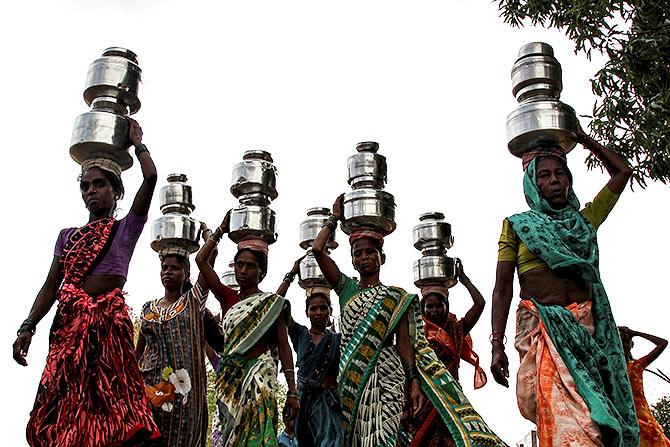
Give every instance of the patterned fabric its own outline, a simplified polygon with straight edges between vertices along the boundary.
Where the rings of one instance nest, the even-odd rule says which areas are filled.
[[[370,228],[361,228],[352,232],[349,237],[349,242],[351,246],[357,240],[364,238],[369,238],[374,240],[378,242],[380,246],[383,246],[384,240],[384,235],[378,231]]]
[[[323,389],[322,385],[326,377],[337,377],[340,356],[340,335],[327,330],[325,334],[317,345],[313,345],[308,328],[293,321],[289,329],[289,335],[297,356],[296,366],[298,370],[297,380],[300,403],[300,410],[295,429],[301,447],[341,447],[344,441],[344,433],[342,425],[341,406],[336,387]]]
[[[665,435],[662,428],[653,415],[645,396],[643,381],[643,374],[644,370],[648,365],[647,356],[642,358],[628,362],[627,370],[631,382],[638,421],[640,429],[640,447],[670,447],[670,441]]]
[[[393,446],[398,441],[406,442],[412,437],[400,428],[400,421],[404,406],[404,389],[405,377],[400,358],[392,342],[392,335],[404,314],[408,313],[409,329],[421,381],[422,389],[439,414],[457,446],[501,446],[505,445],[488,427],[463,394],[460,387],[436,356],[425,338],[420,306],[417,297],[399,288],[381,285],[360,290],[356,282],[344,275],[336,289],[340,298],[342,335],[342,347],[339,376],[339,388],[343,409],[343,423],[346,435],[345,446]]]
[[[287,302],[282,296],[271,293],[257,293],[233,305],[224,316],[222,324],[226,340],[217,372],[216,386],[217,396],[218,424],[212,427],[213,447],[234,446],[277,446],[277,404],[275,395],[279,387],[277,380],[277,362],[276,355],[268,351],[257,358],[249,359],[243,355],[258,342],[274,324],[281,314]]]
[[[81,166],[83,174],[90,169],[96,167],[103,170],[113,173],[116,177],[121,178],[122,169],[119,163],[115,160],[102,156],[85,159]]]
[[[523,417],[537,423],[539,443],[543,446],[567,446],[571,445],[601,447],[605,446],[599,427],[590,417],[589,407],[576,388],[575,382],[567,366],[563,361],[538,314],[535,306],[532,301],[522,300],[517,311],[517,324],[515,346],[520,356],[520,364],[517,376],[517,398],[519,409]],[[590,336],[594,331],[591,301],[570,304],[567,310],[577,322],[581,337]]]
[[[63,283],[57,294],[59,303],[49,339],[49,351],[34,406],[26,430],[28,443],[34,447],[93,447],[120,444],[141,434],[145,437],[158,437],[158,433],[135,359],[133,341],[133,327],[122,291],[118,289],[94,297],[87,294],[82,288],[93,263],[108,242],[114,221],[109,218],[92,222],[76,231],[65,244],[61,258],[64,275]]]
[[[266,241],[258,239],[248,239],[238,242],[238,251],[246,249],[263,253],[267,255],[269,251],[269,245]]]
[[[146,347],[139,361],[140,369],[152,407],[154,418],[168,447],[199,447],[205,443],[208,420],[206,393],[205,344],[203,314],[208,291],[201,288],[197,282],[191,289],[169,306],[159,306],[159,300],[153,300],[144,304],[141,313],[141,323],[140,330],[146,341]]]
[[[524,191],[531,210],[508,217],[517,234],[530,250],[545,261],[550,269],[569,269],[577,273],[591,287],[595,332],[592,336],[584,332],[570,311],[560,306],[546,306],[535,303],[539,315],[550,338],[573,377],[578,391],[590,409],[590,417],[605,430],[600,430],[608,437],[603,441],[608,445],[618,447],[637,445],[639,441],[639,433],[629,380],[625,372],[626,364],[617,328],[612,315],[607,295],[600,279],[598,248],[595,229],[579,210],[579,203],[570,185],[567,206],[561,210],[554,210],[542,196],[537,186],[535,159],[529,165],[524,176]]]

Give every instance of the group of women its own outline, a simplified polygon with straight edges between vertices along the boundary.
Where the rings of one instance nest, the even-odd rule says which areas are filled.
[[[485,300],[458,264],[458,279],[473,299],[473,306],[461,320],[449,311],[449,289],[440,283],[422,288],[420,298],[400,288],[380,283],[380,269],[386,260],[383,235],[368,227],[350,234],[351,257],[358,279],[343,274],[324,247],[342,218],[342,195],[334,203],[331,216],[312,245],[313,255],[340,300],[340,334],[331,330],[331,288],[315,287],[307,290],[305,306],[310,328],[294,322],[286,295],[299,269],[298,259],[274,293],[258,289],[268,270],[268,244],[254,239],[239,242],[233,265],[239,291],[223,285],[214,269],[218,241],[229,231],[229,214],[214,231],[202,226],[204,243],[195,259],[200,274],[192,285],[189,254],[177,248],[160,252],[160,272],[164,295],[143,305],[136,348],[133,344],[133,327],[122,291],[131,257],[147,216],[156,181],[156,170],[137,123],[131,120],[130,134],[144,178],[128,215],[117,222],[112,216],[123,191],[119,166],[107,159],[92,159],[83,164],[79,187],[90,218],[85,226],[61,230],[48,276],[13,345],[14,359],[23,366],[36,326],[57,300],[59,304],[50,334],[49,352],[26,433],[30,446],[203,446],[209,435],[214,446],[277,446],[277,375],[283,373],[288,387],[282,418],[295,423],[299,446],[505,446],[470,404],[459,383],[460,360],[473,364],[475,389],[487,382],[469,334],[484,310]],[[524,156],[524,190],[530,210],[504,220],[492,309],[492,373],[495,381],[507,387],[509,376],[505,333],[515,268],[521,285],[515,344],[521,359],[516,386],[521,415],[537,424],[541,446],[647,446],[667,442],[653,418],[638,416],[644,397],[633,399],[624,352],[599,273],[596,232],[630,179],[631,171],[623,160],[581,132],[578,140],[602,161],[612,176],[606,187],[582,211],[572,189],[572,178],[563,151],[542,146]],[[209,358],[216,371],[216,411],[211,433],[207,429],[205,357]],[[221,303],[220,321],[204,307],[209,291]],[[663,340],[651,337],[660,346],[630,370],[640,371],[664,349]],[[652,337],[623,328],[621,334],[627,347],[632,336]],[[298,358],[294,366],[291,344]]]

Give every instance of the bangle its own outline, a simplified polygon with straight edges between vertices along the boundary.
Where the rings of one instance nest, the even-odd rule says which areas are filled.
[[[288,372],[294,373],[296,371],[292,368],[287,368],[289,369],[283,369],[282,373],[283,372],[285,375]]]
[[[420,378],[417,369],[415,365],[412,365],[412,366],[406,369],[405,370],[405,382],[409,384],[412,380]]]
[[[291,272],[288,272],[284,277],[284,281],[290,284],[294,281],[296,274]]]
[[[323,226],[328,227],[331,232],[331,233],[335,231],[337,227],[337,224],[338,220],[335,216],[331,214],[326,221]]]
[[[211,239],[217,244],[219,243],[222,237],[223,233],[220,228],[218,228],[210,235],[209,239]]]
[[[22,323],[17,331],[17,336],[24,332],[29,332],[33,336],[36,330],[36,325],[32,319],[30,318],[26,318]]]
[[[472,282],[470,280],[465,274],[461,274],[459,278],[458,278],[460,282],[464,285],[465,285]]]
[[[290,397],[298,399],[299,397],[297,392],[295,391],[287,391],[286,395],[288,399]]]
[[[140,145],[135,146],[135,155],[138,156],[142,153],[145,152],[147,152],[148,154],[149,151],[146,145],[142,143],[138,144]]]
[[[493,344],[494,342],[498,342],[504,344],[502,345],[506,345],[507,341],[507,338],[503,332],[497,331],[493,331],[489,337],[489,341]]]

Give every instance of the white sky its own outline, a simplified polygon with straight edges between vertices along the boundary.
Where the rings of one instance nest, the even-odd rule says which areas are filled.
[[[0,24],[3,58],[0,80],[4,88],[0,112],[5,160],[6,205],[0,228],[8,255],[4,263],[6,309],[0,315],[6,358],[1,364],[5,402],[1,409],[4,445],[25,446],[25,427],[45,360],[53,310],[39,325],[24,369],[13,362],[9,349],[47,273],[59,229],[84,224],[88,215],[80,198],[76,178],[80,169],[67,154],[74,117],[89,110],[81,97],[88,65],[108,46],[125,46],[137,52],[145,81],[140,92],[143,105],[137,116],[158,168],[162,187],[169,172],[188,173],[197,208],[193,216],[215,226],[236,201],[229,192],[231,170],[246,149],[262,148],[271,152],[278,170],[279,197],[272,205],[278,216],[279,241],[271,247],[269,274],[261,286],[272,291],[302,251],[298,246],[298,226],[310,206],[330,206],[337,195],[346,190],[346,162],[358,141],[377,140],[388,161],[389,191],[396,196],[398,229],[386,241],[387,261],[381,280],[413,290],[412,262],[421,255],[412,247],[412,229],[422,211],[444,210],[457,240],[449,254],[462,257],[466,272],[490,302],[502,218],[525,209],[520,161],[506,151],[505,117],[517,105],[511,94],[510,70],[521,44],[542,39],[552,45],[564,71],[564,100],[582,114],[590,113],[593,101],[589,80],[601,64],[587,61],[561,33],[539,29],[512,29],[500,20],[495,1],[342,1],[335,3],[307,1],[72,1],[43,1],[3,3]],[[601,273],[618,323],[670,339],[667,321],[666,255],[670,250],[668,235],[668,190],[660,184],[626,191],[600,233]],[[531,425],[518,414],[514,390],[500,387],[490,377],[483,390],[472,391],[472,367],[465,364],[460,372],[465,392],[493,429],[510,445],[521,439]],[[135,252],[126,286],[128,302],[137,312],[143,302],[161,295],[158,258],[149,247],[151,228],[147,225]],[[584,168],[585,151],[577,147],[569,156],[578,196],[584,205],[606,183],[607,175]],[[485,370],[489,369],[490,304],[472,333]],[[138,165],[124,174],[127,196],[120,206],[125,216],[141,178]],[[470,304],[465,288],[452,289],[452,309],[462,316]],[[645,376],[650,402],[670,391],[659,379]],[[339,234],[342,245],[333,255],[343,271],[353,274],[344,237]],[[289,293],[296,318],[303,318],[303,295],[296,283]],[[234,253],[233,243],[223,241],[217,270],[222,271]],[[519,363],[511,342],[507,346],[513,375]],[[666,353],[653,366],[669,372],[670,360]],[[160,215],[157,193],[149,216],[150,222]],[[514,313],[508,325],[508,338],[513,339]],[[646,353],[648,346],[640,342],[635,354]]]

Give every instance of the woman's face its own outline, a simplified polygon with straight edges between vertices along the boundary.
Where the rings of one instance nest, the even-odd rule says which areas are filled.
[[[543,198],[555,209],[562,209],[567,205],[570,182],[569,175],[564,163],[555,157],[546,157],[538,161],[536,168],[537,171],[536,176],[537,185]]]
[[[89,212],[94,215],[101,215],[108,214],[114,208],[117,198],[117,194],[110,183],[102,170],[98,168],[91,168],[82,174],[80,181],[80,189],[84,203]]]
[[[240,287],[240,288],[244,289],[257,286],[261,280],[262,271],[255,256],[250,251],[246,250],[240,253],[237,257],[237,259],[234,263],[234,269],[236,280]]]
[[[176,256],[166,256],[161,263],[161,281],[166,290],[172,291],[181,290],[186,279],[186,273],[181,263]]]
[[[438,325],[443,323],[448,313],[448,297],[443,297],[434,293],[429,293],[424,299],[424,313],[428,320]]]
[[[309,301],[308,307],[306,311],[312,327],[325,328],[328,324],[330,320],[330,312],[331,314],[329,303],[324,297],[315,294]]]
[[[377,246],[371,238],[363,238],[355,241],[351,247],[352,263],[356,271],[357,271],[363,276],[370,276],[379,272],[381,266],[384,260]]]

